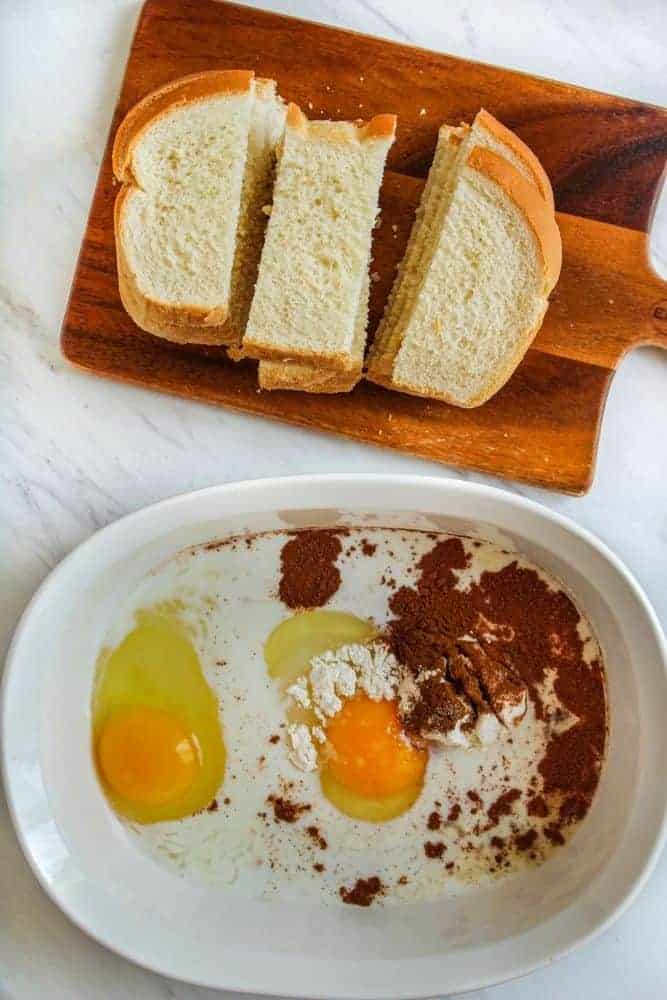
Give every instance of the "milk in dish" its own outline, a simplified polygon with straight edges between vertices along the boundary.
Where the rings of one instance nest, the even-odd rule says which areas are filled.
[[[277,532],[218,540],[180,553],[142,580],[119,611],[100,654],[94,695],[92,745],[102,788],[138,849],[180,877],[255,899],[309,899],[328,905],[391,905],[475,890],[476,885],[544,863],[574,835],[592,803],[604,758],[607,724],[604,670],[594,631],[560,584],[520,555],[485,540],[407,530],[350,527],[336,531]]]

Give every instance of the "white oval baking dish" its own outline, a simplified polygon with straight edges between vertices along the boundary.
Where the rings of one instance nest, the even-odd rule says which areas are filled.
[[[664,637],[647,599],[621,562],[590,534],[541,506],[493,488],[437,478],[334,475],[262,480],[221,486],[167,500],[125,518],[97,533],[62,562],[36,594],[20,622],[8,656],[2,691],[2,748],[5,788],[18,836],[33,871],[47,893],[76,924],[101,943],[146,967],[190,982],[224,989],[317,998],[414,998],[481,988],[525,973],[560,956],[606,928],[632,900],[646,880],[666,836],[667,788],[662,776],[667,749],[667,655]],[[596,630],[606,658],[611,721],[608,758],[591,812],[573,840],[541,868],[466,895],[429,903],[364,910],[264,902],[226,903],[224,893],[178,880],[137,853],[99,791],[89,751],[89,702],[95,654],[119,596],[150,569],[185,546],[241,531],[346,524],[436,529],[503,539],[559,578],[575,596]]]

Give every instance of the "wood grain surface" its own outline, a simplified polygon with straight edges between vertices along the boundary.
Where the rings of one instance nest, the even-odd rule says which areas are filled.
[[[591,483],[603,406],[613,373],[624,353],[636,345],[652,343],[667,348],[667,286],[651,271],[647,258],[647,230],[667,159],[667,114],[666,110],[506,70],[214,0],[147,0],[141,13],[94,198],[62,331],[62,351],[72,363],[98,374],[382,445],[431,459],[573,493],[584,493]],[[537,153],[552,179],[564,247],[563,271],[544,324],[527,356],[507,385],[486,405],[470,411],[398,394],[364,382],[348,395],[322,397],[298,393],[258,391],[254,363],[229,363],[222,349],[170,344],[139,331],[122,308],[117,289],[112,213],[116,190],[110,166],[111,140],[124,113],[145,94],[179,75],[212,68],[248,68],[277,79],[282,96],[299,103],[311,117],[351,119],[388,111],[399,114],[398,137],[390,155],[381,196],[381,226],[375,231],[370,330],[375,330],[408,235],[442,121],[471,120],[482,105],[517,132]]]

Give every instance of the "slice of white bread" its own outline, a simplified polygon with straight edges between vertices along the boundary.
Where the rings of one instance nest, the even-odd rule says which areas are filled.
[[[260,361],[258,369],[259,386],[266,390],[278,389],[327,394],[350,392],[361,379],[367,330],[370,283],[368,272],[365,273],[355,323],[355,336],[351,352],[357,363],[350,372],[342,372],[296,361]]]
[[[368,364],[369,370],[368,379],[377,380],[377,376],[390,380],[396,350],[399,346],[405,319],[414,300],[424,267],[428,266],[428,254],[431,244],[431,232],[437,218],[444,213],[443,203],[450,189],[450,181],[457,161],[459,149],[469,130],[467,125],[455,127],[444,124],[440,128],[433,160],[415,217],[405,253],[399,265],[398,270],[369,354]]]
[[[125,307],[140,328],[178,342],[223,343],[228,336],[233,267],[242,190],[255,93],[252,71],[210,71],[177,80],[146,97],[128,113],[117,132],[113,152],[113,168],[117,179],[123,183],[115,204],[115,230],[120,294]]]
[[[368,379],[407,392],[439,399],[464,407],[478,406],[499,390],[516,368],[541,324],[549,294],[557,280],[561,262],[560,236],[553,212],[553,195],[546,175],[531,151],[487,113],[481,111],[466,138],[461,142],[439,202],[431,215],[427,184],[423,210],[414,242],[422,247],[417,274],[403,297],[398,288],[386,311],[369,360]]]
[[[242,191],[231,283],[229,327],[226,343],[240,345],[247,322],[255,286],[268,217],[264,209],[271,203],[277,150],[284,132],[286,112],[286,106],[276,91],[276,82],[269,79],[255,78],[255,98],[251,115],[246,163]]]
[[[243,354],[261,360],[298,361],[352,374],[358,367],[358,313],[363,284],[369,268],[372,232],[378,209],[378,196],[386,157],[395,135],[396,118],[392,115],[379,115],[360,127],[348,122],[310,122],[295,104],[289,105],[284,140],[279,159],[272,206],[253,300],[243,343]]]
[[[384,384],[391,376],[394,360],[408,321],[411,308],[425,279],[434,245],[433,234],[440,231],[450,204],[458,169],[474,146],[481,146],[502,154],[540,191],[547,202],[553,207],[553,194],[548,177],[534,154],[519,138],[482,108],[470,127],[464,124],[457,128],[445,124],[441,126],[433,162],[416,216],[404,259],[401,264],[381,322],[378,327],[369,356],[367,378]]]

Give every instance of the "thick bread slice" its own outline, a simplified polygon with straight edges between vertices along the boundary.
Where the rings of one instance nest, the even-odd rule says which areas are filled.
[[[315,393],[341,393],[351,391],[361,379],[368,319],[368,310],[370,290],[370,281],[368,271],[364,277],[355,324],[355,337],[351,353],[357,360],[357,365],[349,372],[341,372],[301,362],[287,361],[282,362],[264,361],[259,362],[258,374],[260,387],[268,390],[275,389],[294,390]]]
[[[504,155],[528,181],[535,185],[553,209],[553,193],[547,176],[534,154],[520,139],[482,108],[469,128],[463,124],[458,130],[444,124],[440,131],[433,164],[426,184],[406,253],[406,259],[399,271],[369,356],[367,378],[384,384],[391,375],[395,357],[404,334],[412,306],[428,271],[429,259],[434,247],[434,235],[441,230],[448,211],[458,172],[473,147],[480,146]]]
[[[255,87],[252,71],[214,71],[183,78],[164,87],[144,99],[125,117],[116,136],[113,153],[114,174],[123,184],[115,204],[115,229],[120,291],[124,306],[138,325],[149,332],[180,342],[223,343],[227,334],[235,244]]]
[[[389,384],[402,391],[439,399],[463,407],[474,407],[486,401],[505,383],[520,361],[541,324],[552,288],[558,279],[561,263],[561,237],[551,208],[536,186],[502,155],[478,145],[469,151],[458,172],[442,230],[434,235],[434,245],[428,268],[396,353]]]
[[[407,314],[413,301],[427,261],[434,221],[438,216],[441,203],[449,189],[449,181],[457,162],[459,147],[470,129],[465,125],[455,127],[444,124],[440,127],[434,157],[415,217],[405,253],[400,263],[384,312],[369,353],[369,379],[379,377],[390,380],[396,351],[400,343],[401,321]]]
[[[394,115],[379,115],[360,127],[347,122],[310,122],[294,103],[288,109],[284,141],[280,155],[272,205],[253,301],[243,343],[243,353],[260,360],[289,360],[300,361],[350,373],[359,366],[354,351],[357,315],[363,279],[368,271],[373,226],[378,210],[378,195],[387,152],[394,139],[396,120]]]
[[[284,132],[286,112],[286,106],[276,91],[276,81],[258,78],[255,81],[255,98],[250,123],[247,157],[244,176],[232,274],[228,342],[240,345],[247,322],[255,286],[268,218],[264,210],[271,202],[277,150]]]

